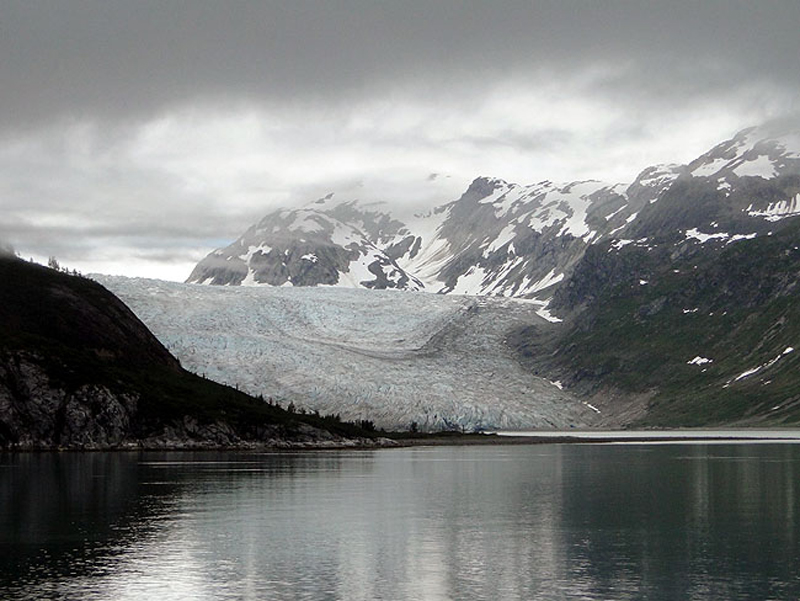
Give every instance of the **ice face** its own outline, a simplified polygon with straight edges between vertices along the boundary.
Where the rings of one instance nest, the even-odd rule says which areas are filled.
[[[370,419],[383,428],[408,428],[413,421],[422,429],[523,429],[590,424],[595,413],[566,392],[523,370],[504,341],[509,328],[543,320],[535,314],[539,306],[510,300],[391,291],[377,291],[330,288],[271,288],[213,287],[149,280],[95,276],[127,304],[188,369],[255,394],[326,414],[337,413],[345,419]]]

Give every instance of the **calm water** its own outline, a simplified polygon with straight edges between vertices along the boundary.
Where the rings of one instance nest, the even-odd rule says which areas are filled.
[[[617,599],[798,599],[800,591],[800,444],[582,445],[578,444],[417,449],[289,454],[170,453],[0,454],[0,599],[180,600],[191,599],[389,599]]]

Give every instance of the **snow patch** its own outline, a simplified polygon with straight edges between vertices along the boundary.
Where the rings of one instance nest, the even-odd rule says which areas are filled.
[[[708,358],[700,356],[697,356],[687,362],[687,365],[702,365],[712,363],[713,359]]]
[[[728,159],[719,158],[704,164],[692,170],[691,175],[695,177],[708,177],[716,174],[730,163]]]
[[[711,240],[724,240],[730,237],[727,233],[707,234],[701,232],[695,228],[688,229],[684,233],[686,239],[693,239],[697,240],[702,244],[703,244]]]
[[[250,245],[247,251],[239,257],[247,263],[249,263],[250,259],[257,253],[260,253],[265,255],[269,253],[272,249],[272,247],[263,243],[259,245]]]
[[[453,259],[449,241],[443,238],[436,237],[417,257],[409,261],[402,261],[397,263],[407,272],[413,273],[424,285],[426,289],[435,292],[441,291],[444,285],[437,277],[445,266]]]
[[[455,286],[452,291],[453,294],[458,294],[475,295],[480,293],[483,289],[483,283],[487,275],[483,267],[479,266],[471,266],[467,272],[459,277]]]
[[[743,372],[734,379],[734,381],[739,381],[757,373],[765,367],[763,365]]]
[[[258,284],[255,279],[255,271],[251,268],[248,267],[248,272],[244,279],[241,282],[240,286],[257,286]]]
[[[743,240],[748,240],[756,238],[757,233],[731,235],[723,232],[722,233],[708,234],[701,232],[695,228],[684,231],[685,239],[689,240],[691,239],[699,241],[702,244],[715,240],[724,241],[728,244]]]
[[[563,320],[552,314],[549,309],[549,305],[552,299],[541,300],[537,299],[530,299],[530,302],[537,306],[536,310],[536,314],[551,323],[561,323]]]
[[[565,277],[563,273],[556,274],[554,268],[545,276],[536,282],[531,286],[525,288],[524,292],[527,294],[531,294],[542,290],[558,283],[562,281]]]
[[[647,173],[649,177],[645,177],[638,180],[639,184],[646,187],[657,188],[663,189],[673,182],[678,177],[679,171],[679,166],[674,164],[663,164],[648,169],[642,173]]]
[[[775,177],[776,173],[775,166],[768,156],[761,155],[756,158],[742,163],[733,169],[733,173],[740,177],[751,176],[756,176],[768,179]]]
[[[334,229],[330,239],[334,244],[346,248],[354,243],[363,243],[363,238],[355,232],[352,228],[341,223],[342,222],[334,221]]]
[[[743,372],[733,379],[733,383],[749,377],[761,371],[762,370],[770,368],[782,358],[795,351],[793,347],[787,347],[781,354],[768,362],[756,367]]]
[[[619,239],[614,241],[611,245],[611,249],[618,251],[628,245],[633,243],[633,240],[623,239]]]
[[[536,314],[546,320],[552,323],[559,323],[563,322],[563,320],[552,314],[549,309],[549,300],[547,304],[536,309]]]
[[[502,230],[486,249],[484,256],[485,256],[498,250],[511,241],[514,237],[514,233],[517,223],[511,222]]]
[[[749,240],[753,239],[757,237],[757,233],[752,233],[750,234],[739,234],[731,236],[727,243],[728,244],[739,241],[744,240]]]
[[[627,205],[622,205],[622,206],[614,211],[608,215],[607,215],[603,218],[607,221],[609,221],[618,214],[626,208],[627,208]]]
[[[292,231],[300,231],[309,233],[322,231],[324,228],[319,222],[320,219],[328,220],[329,218],[316,212],[305,210],[297,210],[294,221],[286,228]]]

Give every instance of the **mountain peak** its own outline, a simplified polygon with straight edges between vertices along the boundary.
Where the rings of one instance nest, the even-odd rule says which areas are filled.
[[[725,178],[736,177],[758,177],[768,179],[788,173],[796,173],[800,168],[800,129],[780,129],[774,124],[761,127],[752,127],[740,131],[734,137],[719,144],[687,165],[688,171],[695,177]]]
[[[365,231],[372,229],[370,223],[371,213],[358,210],[353,202],[333,206],[327,211],[307,208],[278,210],[266,216],[228,247],[214,251],[197,265],[186,282],[192,283],[230,285],[311,286],[321,285],[350,287],[419,289],[422,285],[403,271],[392,258],[376,246]],[[387,227],[397,226],[390,219]],[[338,219],[341,214],[347,221]]]

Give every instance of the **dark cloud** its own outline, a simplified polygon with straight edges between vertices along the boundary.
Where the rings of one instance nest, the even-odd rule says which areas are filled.
[[[213,248],[229,241],[262,215],[281,205],[306,203],[330,191],[369,202],[378,199],[408,208],[452,200],[480,172],[525,183],[545,179],[624,178],[655,161],[687,161],[737,130],[763,120],[799,111],[800,2],[736,0],[502,0],[349,0],[180,1],[148,0],[5,0],[0,9],[0,239],[13,243],[23,254],[56,255],[85,269],[123,265],[128,257],[146,274],[149,264],[176,264],[171,276]]]
[[[130,0],[10,0],[4,2],[0,24],[0,79],[3,83],[2,124],[17,127],[56,117],[137,116],[185,102],[330,102],[410,84],[432,93],[457,86],[488,85],[498,76],[552,69],[555,73],[592,62],[625,63],[636,75],[628,84],[639,93],[650,91],[662,97],[755,79],[797,85],[797,60],[800,55],[800,3],[783,1],[693,0],[604,2],[507,0],[503,2],[440,0],[406,0],[399,2],[308,0],[249,2]]]

